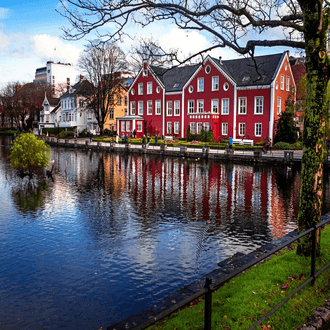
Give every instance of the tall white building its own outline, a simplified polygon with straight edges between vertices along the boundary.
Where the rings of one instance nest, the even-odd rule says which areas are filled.
[[[64,63],[58,62],[56,63],[52,61],[48,61],[45,67],[37,68],[35,75],[35,82],[45,83],[49,83],[52,87],[53,97],[58,97],[67,91],[71,85],[75,84],[78,80],[79,73],[73,66],[72,64],[68,63]]]

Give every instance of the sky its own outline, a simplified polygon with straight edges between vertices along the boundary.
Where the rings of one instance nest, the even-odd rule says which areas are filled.
[[[64,40],[61,28],[70,26],[68,21],[55,11],[60,5],[59,0],[36,0],[32,1],[22,0],[1,0],[0,7],[0,89],[7,83],[18,81],[24,83],[33,81],[36,69],[45,66],[47,61],[70,63],[76,68],[78,58],[89,40],[69,41]],[[212,45],[205,34],[201,34],[195,31],[189,32],[176,29],[175,26],[167,25],[165,29],[163,24],[154,24],[143,29],[132,26],[130,30],[135,41],[140,37],[152,37],[160,42],[161,46],[165,48],[179,48],[183,55],[196,52]],[[236,58],[239,56],[233,51],[227,48],[214,50],[210,55],[226,59]],[[119,45],[126,53],[130,50],[132,41],[127,40]],[[276,53],[286,50],[281,47],[276,49],[265,49],[261,52]]]

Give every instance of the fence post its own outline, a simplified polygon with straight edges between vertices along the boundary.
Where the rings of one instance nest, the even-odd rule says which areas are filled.
[[[313,279],[311,283],[313,286],[315,283],[315,272],[316,254],[316,223],[314,220],[313,225],[313,230],[311,234],[312,234],[312,244],[311,261],[311,277],[313,277]]]
[[[212,300],[212,291],[210,287],[212,280],[211,278],[206,278],[204,288],[208,289],[205,295],[205,303],[204,330],[211,330],[211,326]]]

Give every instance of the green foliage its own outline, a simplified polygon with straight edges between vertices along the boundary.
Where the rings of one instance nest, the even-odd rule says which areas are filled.
[[[65,138],[74,137],[74,132],[72,131],[61,131],[58,135],[59,138]]]
[[[191,133],[189,128],[188,127],[187,134],[187,142],[195,141],[208,142],[214,142],[213,131],[207,131],[203,129],[199,134],[193,134]]]
[[[277,143],[273,145],[273,149],[276,150],[302,150],[302,146],[301,142],[297,141],[296,143],[292,144],[285,142],[277,142]]]
[[[36,136],[32,133],[23,134],[17,138],[11,150],[10,158],[12,168],[16,169],[22,173],[27,173],[30,175],[34,174],[38,169],[46,167],[49,165],[50,150],[43,140],[38,140]]]
[[[294,110],[294,104],[292,98],[292,96],[289,96],[286,102],[286,109],[280,116],[280,117],[277,122],[275,141],[274,139],[274,143],[281,142],[294,143],[298,141],[298,129],[296,126],[296,122],[295,124],[293,116]]]

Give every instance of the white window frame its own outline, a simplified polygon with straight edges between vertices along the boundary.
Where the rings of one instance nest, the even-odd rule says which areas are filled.
[[[196,134],[196,123],[195,122],[191,122],[190,125],[190,131],[192,134]]]
[[[147,115],[152,115],[152,102],[153,104],[152,100],[148,100],[147,103]]]
[[[155,115],[161,115],[161,100],[156,100],[155,103]]]
[[[286,76],[286,91],[290,91],[290,76]]]
[[[143,125],[142,121],[138,121],[136,122],[137,132],[142,132],[143,130]]]
[[[262,135],[262,123],[255,123],[255,136],[257,137],[261,137]]]
[[[277,115],[280,115],[281,113],[281,105],[282,101],[281,103],[281,97],[277,97]]]
[[[166,104],[166,112],[167,116],[172,116],[173,112],[173,102],[171,101],[167,101]]]
[[[193,100],[188,100],[188,114],[193,114],[195,110],[195,101]]]
[[[240,97],[238,100],[238,114],[242,115],[246,115],[247,113],[247,98],[245,97]]]
[[[203,77],[201,78],[197,78],[197,92],[204,92],[204,79]]]
[[[138,101],[138,115],[143,115],[143,101]]]
[[[130,103],[131,107],[130,105],[131,115],[135,115],[136,111],[135,101],[131,101]]]
[[[263,113],[263,97],[261,96],[256,96],[254,99],[254,114],[257,115],[262,115]]]
[[[222,135],[228,135],[228,122],[223,122],[222,125]]]
[[[203,125],[203,129],[207,132],[208,132],[210,127],[209,122],[204,122]]]
[[[203,123],[201,122],[197,122],[197,134],[201,133],[201,132],[203,128]]]
[[[222,98],[221,101],[221,114],[224,115],[229,115],[229,98]]]
[[[219,76],[213,76],[212,79],[212,91],[218,91],[219,89]]]
[[[147,82],[147,94],[150,94],[148,95],[152,94],[152,82]]]
[[[211,102],[211,113],[215,113],[218,114],[219,112],[219,99],[212,99]]]
[[[181,101],[178,100],[174,101],[174,116],[180,116],[180,102]]]
[[[172,122],[167,122],[167,130],[166,131],[168,135],[172,135]]]
[[[126,132],[130,132],[130,121],[126,121]]]
[[[138,95],[143,95],[143,83],[139,83],[138,86]]]
[[[125,121],[121,121],[121,131],[124,132],[125,132],[126,125]]]
[[[197,112],[199,113],[203,113],[204,111],[204,100],[197,100]]]
[[[239,127],[238,134],[240,136],[245,136],[246,134],[246,123],[239,123]]]
[[[179,134],[180,126],[180,122],[174,122],[174,134]]]
[[[284,74],[281,74],[280,85],[280,89],[283,90],[284,90]]]

